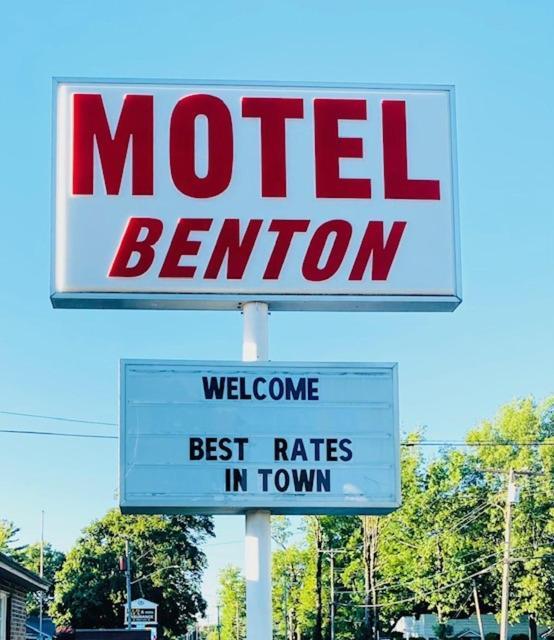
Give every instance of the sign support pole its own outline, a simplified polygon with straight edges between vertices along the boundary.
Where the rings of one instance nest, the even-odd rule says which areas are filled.
[[[131,549],[130,544],[128,540],[125,541],[126,553],[126,581],[127,603],[126,602],[127,610],[127,629],[130,630],[132,629],[132,612],[131,577]]]
[[[246,640],[272,640],[271,571],[271,529],[270,512],[265,509],[246,512],[245,562],[247,625]],[[261,302],[248,302],[243,305],[243,361],[268,361],[268,304]]]

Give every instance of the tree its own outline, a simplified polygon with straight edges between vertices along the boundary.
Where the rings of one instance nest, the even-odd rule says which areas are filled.
[[[422,456],[420,433],[411,434],[404,443],[401,460],[403,502],[399,509],[385,517],[366,516],[360,517],[312,516],[306,519],[306,544],[288,544],[286,522],[277,522],[273,536],[281,548],[274,555],[274,603],[278,638],[284,638],[283,612],[284,594],[282,575],[287,577],[287,590],[301,592],[296,602],[291,592],[287,593],[289,640],[321,640],[329,635],[330,578],[328,551],[335,550],[336,640],[374,638],[378,629],[388,635],[401,616],[433,611],[438,615],[437,636],[449,636],[449,617],[474,613],[472,587],[475,582],[483,612],[500,612],[500,584],[504,531],[504,502],[508,469],[514,468],[522,495],[513,515],[510,612],[511,621],[529,615],[531,640],[536,640],[536,622],[554,625],[554,397],[539,405],[529,398],[503,406],[495,420],[485,422],[468,434],[466,449],[447,448]]]
[[[204,613],[206,605],[200,593],[202,572],[206,564],[206,558],[200,547],[206,537],[213,534],[212,519],[202,516],[125,516],[112,509],[106,516],[90,525],[69,553],[57,577],[54,600],[49,610],[57,624],[88,628],[111,627],[122,627],[126,595],[124,574],[118,570],[118,557],[124,555],[126,539],[131,543],[133,562],[133,597],[144,597],[159,604],[159,621],[165,636],[174,637],[184,634],[198,613]]]
[[[321,516],[309,516],[306,520],[307,540],[309,551],[310,549],[307,571],[307,581],[308,587],[304,601],[309,598],[309,604],[313,604],[311,626],[313,640],[323,640],[324,612],[324,569],[323,562],[324,536]]]
[[[19,529],[12,522],[5,520],[0,520],[0,551],[20,563],[25,567],[36,574],[40,574],[40,542],[29,545],[17,545]],[[65,558],[63,553],[53,548],[51,544],[44,544],[44,579],[49,582],[50,586],[44,597],[44,609],[45,613],[53,599],[55,575],[62,565]],[[38,615],[40,598],[38,593],[29,593],[27,597],[27,614],[33,616]]]
[[[494,507],[490,500],[490,495],[482,481],[482,475],[475,466],[473,460],[463,452],[448,450],[428,465],[425,481],[425,491],[422,496],[420,517],[422,537],[418,546],[418,562],[415,575],[417,579],[415,591],[420,603],[425,604],[428,609],[437,613],[439,623],[446,622],[449,617],[459,612],[470,613],[471,576],[491,564],[490,557],[494,550],[500,531],[491,532],[487,529],[489,514]]]
[[[509,614],[512,621],[524,615],[529,615],[531,639],[536,640],[538,619],[545,624],[554,624],[554,557],[553,553],[554,479],[554,396],[539,405],[531,397],[503,406],[494,420],[484,422],[468,435],[468,443],[488,442],[489,446],[476,449],[475,457],[483,469],[490,493],[504,493],[507,474],[511,467],[516,473],[516,483],[520,489],[520,500],[514,509],[512,535],[513,556],[511,570],[512,575]],[[500,529],[503,525],[503,516],[497,512],[491,515]],[[499,580],[501,568],[499,563],[495,574]],[[497,547],[500,554],[501,540]],[[513,442],[530,444],[518,445]]]
[[[51,584],[43,599],[43,611],[46,612],[53,601],[55,584],[55,577],[57,573],[61,568],[65,559],[63,552],[56,550],[50,543],[44,544],[44,560],[43,564],[44,572],[44,579]],[[40,543],[35,543],[25,547],[20,553],[20,562],[28,569],[38,574],[40,573]],[[36,593],[30,593],[27,597],[27,614],[33,616],[39,615],[39,610],[40,596]]]
[[[15,545],[18,540],[17,536],[19,532],[19,528],[16,527],[14,523],[5,519],[0,519],[0,552],[5,554],[17,560],[23,547]]]
[[[488,519],[479,516],[489,508],[486,489],[472,459],[458,451],[441,451],[436,458],[426,463],[418,446],[421,435],[414,434],[408,438],[402,451],[403,504],[399,509],[385,517],[341,518],[341,527],[334,526],[333,548],[346,548],[345,552],[337,556],[337,583],[339,598],[337,637],[374,638],[378,629],[389,635],[396,621],[403,615],[435,610],[442,620],[455,612],[470,611],[469,598],[471,583],[468,578],[472,571],[483,567],[483,557],[490,547],[490,536],[484,535]]]
[[[205,634],[205,640],[219,640],[219,636],[218,632],[217,625],[210,625],[210,626],[206,628],[203,630]]]
[[[221,631],[221,640],[239,640],[245,637],[246,621],[246,582],[239,568],[235,566],[230,565],[221,572],[219,580],[220,584],[219,596]]]
[[[292,544],[293,532],[289,519],[282,516],[273,516],[272,521],[272,537],[280,548],[273,553],[272,564],[273,588],[273,626],[275,636],[280,639],[291,640],[299,640],[311,632],[312,626],[312,616],[315,602],[313,586],[308,570],[310,562],[310,551],[305,544]]]
[[[350,532],[345,531],[345,540],[335,542],[336,546],[347,549],[344,553],[337,557],[339,562],[339,628],[350,629],[350,636],[363,639],[375,637],[378,629],[389,635],[392,628],[400,616],[409,611],[418,611],[410,578],[417,569],[418,542],[422,539],[420,522],[421,500],[424,490],[425,474],[421,453],[418,447],[420,435],[415,433],[406,440],[401,459],[403,502],[401,508],[385,517],[365,516],[352,519],[342,519],[351,522]],[[348,637],[347,630],[344,637]]]
[[[276,637],[288,640],[300,640],[311,628],[309,616],[305,616],[307,612],[306,603],[306,571],[309,560],[309,550],[296,545],[292,545],[284,549],[275,551],[273,555],[273,599],[274,627],[276,631]]]

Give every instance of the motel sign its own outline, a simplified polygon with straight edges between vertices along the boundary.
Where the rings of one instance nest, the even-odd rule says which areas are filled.
[[[460,301],[457,231],[457,204],[452,89],[443,87],[397,88],[341,87],[58,81],[55,86],[56,115],[53,298],[54,306],[232,309],[252,299],[267,301],[273,309],[398,310],[452,310]]]

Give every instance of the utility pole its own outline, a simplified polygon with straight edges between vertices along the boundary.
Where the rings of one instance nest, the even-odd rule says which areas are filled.
[[[41,534],[40,551],[39,574],[42,579],[44,576],[44,528],[45,512],[43,509],[41,512]],[[39,593],[39,640],[43,640],[43,592],[42,589]]]
[[[217,607],[217,630],[218,640],[221,640],[221,633],[220,614],[220,604],[218,604]]]
[[[330,614],[330,625],[331,627],[330,640],[335,640],[335,600],[334,577],[334,571],[335,567],[334,560],[334,553],[332,550],[330,553],[331,595]]]
[[[508,636],[509,587],[510,577],[511,541],[512,517],[512,506],[518,502],[518,491],[515,482],[515,473],[513,468],[510,468],[508,476],[506,495],[505,516],[505,533],[503,563],[502,580],[501,622],[500,631],[500,640],[507,640]]]
[[[476,612],[480,635],[481,640],[485,640],[485,638],[482,620],[478,595],[476,582],[473,579],[472,583],[474,600]]]
[[[289,631],[288,608],[288,585],[286,576],[287,575],[283,576],[284,588],[284,604],[283,602],[284,610],[285,634],[286,640],[289,640]]]
[[[126,553],[126,580],[127,602],[127,629],[131,630],[132,626],[131,625],[132,612],[131,599],[131,580],[132,576],[131,567],[131,549],[128,539],[125,543]]]
[[[330,563],[330,592],[331,596],[330,611],[330,640],[335,640],[335,617],[336,611],[335,588],[335,581],[334,577],[335,569],[335,555],[346,550],[344,549],[321,549],[319,553],[327,554],[329,555]]]

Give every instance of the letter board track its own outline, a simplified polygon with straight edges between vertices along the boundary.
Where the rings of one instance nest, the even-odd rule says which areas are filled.
[[[57,307],[232,309],[249,300],[264,300],[275,310],[453,310],[461,297],[458,257],[456,162],[453,88],[440,86],[415,87],[213,84],[169,82],[59,80],[54,83],[54,246],[52,272],[52,303]]]
[[[120,403],[120,506],[124,513],[193,513],[234,514],[261,507],[277,514],[384,514],[400,505],[400,478],[396,364],[337,364],[144,361],[122,361]]]

